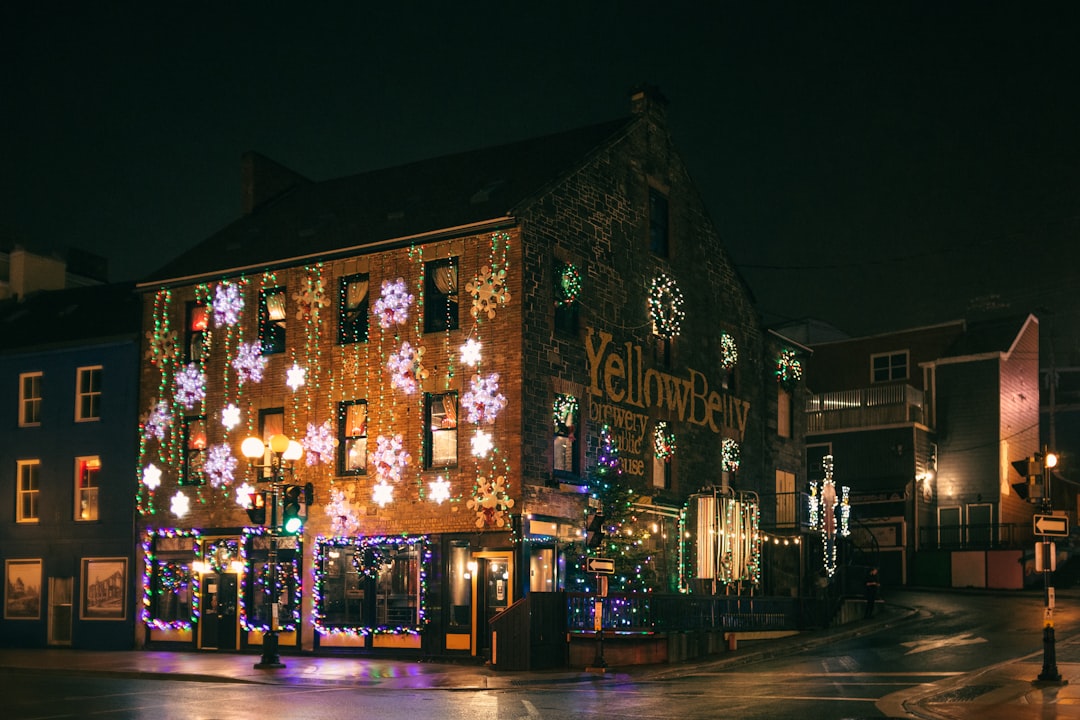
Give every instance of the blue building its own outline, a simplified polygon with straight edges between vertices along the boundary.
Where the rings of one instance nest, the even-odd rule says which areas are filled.
[[[135,605],[134,576],[142,573],[133,560],[134,472],[137,453],[137,376],[141,309],[130,285],[98,285],[69,289],[40,291],[0,302],[0,490],[0,563],[4,579],[0,645],[29,647],[62,646],[90,649],[119,649],[133,646]]]

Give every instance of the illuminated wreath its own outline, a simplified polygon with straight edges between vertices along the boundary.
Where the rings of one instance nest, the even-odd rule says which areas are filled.
[[[721,348],[721,367],[726,370],[730,370],[737,363],[738,355],[736,343],[733,337],[727,333],[722,333],[720,338]]]
[[[778,356],[776,362],[776,373],[777,381],[787,390],[792,390],[802,376],[802,368],[794,350],[790,349],[785,349]]]
[[[672,277],[662,274],[653,280],[649,293],[648,306],[655,334],[666,339],[671,339],[679,335],[681,331],[681,323],[686,314],[682,308],[684,300],[683,295]]]
[[[579,272],[574,264],[566,262],[562,265],[559,271],[557,290],[558,298],[556,301],[556,306],[568,305],[576,301],[580,294],[582,287],[582,282]]]

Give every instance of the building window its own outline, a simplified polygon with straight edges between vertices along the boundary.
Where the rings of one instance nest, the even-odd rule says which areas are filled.
[[[471,627],[472,589],[470,564],[471,558],[471,550],[468,541],[451,541],[450,546],[449,570],[450,610],[449,624],[457,631]]]
[[[42,372],[37,372],[20,374],[19,423],[20,427],[39,426],[41,423],[42,397]]]
[[[260,293],[259,316],[259,337],[263,354],[267,355],[285,352],[286,318],[286,292],[284,287],[263,289]]]
[[[185,418],[184,437],[184,454],[180,485],[201,485],[205,483],[205,465],[207,446],[206,422],[204,417]]]
[[[366,342],[368,337],[368,291],[369,283],[367,275],[352,275],[341,278],[339,292],[339,315],[338,344],[347,344],[359,342]]]
[[[659,257],[668,257],[669,251],[669,208],[667,195],[653,187],[649,187],[649,232],[650,252]]]
[[[420,541],[412,538],[378,543],[365,541],[362,547],[352,546],[350,542],[330,541],[316,548],[318,582],[319,587],[317,613],[321,627],[326,628],[363,630],[367,632],[389,629],[418,628],[423,622],[421,602],[421,559]]]
[[[186,345],[187,357],[188,362],[198,362],[203,359],[205,351],[205,343],[209,322],[209,316],[208,307],[204,304],[192,302],[187,305]]]
[[[432,261],[425,264],[424,327],[424,332],[436,332],[457,329],[459,325],[458,316],[458,270],[457,257],[442,260]]]
[[[17,461],[17,475],[18,479],[16,505],[16,521],[22,523],[38,522],[40,518],[39,509],[39,478],[40,460]]]
[[[794,527],[796,522],[796,491],[795,474],[778,469],[775,472],[776,506],[776,527]]]
[[[366,399],[339,403],[339,426],[338,430],[339,440],[339,474],[366,474],[367,428],[367,404]]]
[[[556,394],[553,406],[554,435],[553,440],[553,468],[556,475],[580,476],[579,453],[580,424],[579,419],[580,413],[579,402],[575,396],[567,394]]]
[[[100,408],[101,396],[102,366],[78,368],[77,374],[76,421],[85,421],[100,420],[101,406]]]
[[[457,466],[457,435],[458,395],[456,391],[438,394],[425,394],[425,405],[426,434],[425,441],[425,467],[430,468]]]
[[[659,489],[670,489],[672,486],[672,474],[673,470],[672,466],[673,460],[661,458],[654,455],[652,457],[652,486]]]
[[[908,379],[908,351],[871,355],[871,361],[872,383],[878,383]]]
[[[76,521],[93,521],[99,519],[99,476],[101,467],[100,458],[96,456],[76,458],[75,517]]]
[[[271,452],[269,446],[270,439],[277,434],[285,434],[284,415],[284,408],[279,407],[259,410],[259,435],[262,439],[265,447],[263,460],[261,462],[264,466],[260,471],[262,480],[268,481],[273,479],[272,462]]]
[[[790,392],[784,388],[781,384],[777,384],[777,433],[779,437],[786,438],[792,437],[792,397]]]

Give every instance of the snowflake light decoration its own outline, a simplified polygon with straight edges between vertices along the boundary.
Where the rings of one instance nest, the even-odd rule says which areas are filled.
[[[388,438],[381,435],[377,437],[377,448],[369,459],[375,467],[376,475],[380,482],[392,481],[396,483],[400,482],[402,470],[411,463],[411,456],[403,448],[402,434],[397,434],[392,438]]]
[[[262,353],[261,343],[255,342],[253,343],[241,343],[238,348],[237,355],[233,360],[232,364],[238,375],[238,380],[241,385],[246,381],[257,383],[261,382],[268,359]]]
[[[429,482],[429,498],[435,503],[440,505],[450,497],[450,482],[440,475],[433,481]]]
[[[154,366],[162,366],[177,357],[177,331],[172,331],[157,333],[148,331],[145,333],[148,348],[144,355]]]
[[[287,376],[286,383],[294,392],[298,390],[298,388],[304,385],[306,380],[306,369],[302,368],[295,362],[287,371]]]
[[[381,480],[373,486],[372,500],[381,507],[385,507],[389,503],[393,502],[393,497],[394,487]]]
[[[461,405],[468,410],[467,420],[476,424],[492,424],[498,414],[506,405],[506,398],[499,392],[499,373],[493,373],[485,377],[478,375],[474,376],[471,381],[471,389],[462,395]]]
[[[740,465],[740,448],[737,442],[730,438],[724,438],[722,442],[721,454],[722,456],[722,469],[728,472],[737,472]]]
[[[190,409],[197,403],[202,402],[205,398],[205,375],[196,363],[188,363],[175,377],[175,397],[185,408]]]
[[[167,429],[172,423],[172,415],[170,411],[168,403],[164,401],[160,401],[155,398],[151,403],[151,408],[143,418],[142,423],[144,429],[147,437],[154,437],[161,441],[163,440]]]
[[[386,365],[390,378],[391,385],[401,389],[407,394],[413,393],[417,388],[418,381],[428,378],[428,372],[422,364],[423,347],[413,348],[408,341],[402,343],[398,351],[390,354]]]
[[[510,294],[506,286],[506,269],[495,270],[489,266],[483,266],[480,276],[466,284],[466,290],[473,295],[471,314],[475,318],[482,314],[486,314],[489,319],[494,319],[497,307],[503,307],[510,301]]]
[[[403,278],[398,278],[394,281],[384,280],[381,287],[381,295],[374,305],[374,313],[379,318],[380,326],[384,329],[407,322],[409,306],[413,303],[413,296],[407,292],[406,284]]]
[[[234,404],[231,403],[221,410],[221,423],[226,429],[231,430],[239,424],[240,420],[240,408]]]
[[[464,345],[460,346],[461,359],[465,364],[471,367],[475,367],[481,360],[481,352],[482,344],[473,338],[469,338]]]
[[[178,490],[175,495],[171,498],[170,505],[171,512],[178,518],[184,517],[190,511],[190,502],[187,496],[183,494],[183,492]]]
[[[481,430],[477,429],[476,433],[471,440],[471,454],[480,458],[485,458],[492,449],[493,444],[491,435]]]
[[[244,304],[239,285],[232,283],[224,283],[217,284],[212,308],[216,326],[232,326],[237,323]]]
[[[297,310],[295,317],[299,320],[304,320],[309,317],[314,321],[318,320],[321,308],[328,306],[330,301],[325,294],[322,279],[309,279],[308,284],[303,290],[296,292],[293,296],[296,301]]]
[[[331,518],[331,534],[337,536],[354,536],[360,532],[360,522],[356,512],[347,498],[345,492],[338,488],[332,488],[330,492],[330,500],[324,507],[325,514]]]
[[[143,469],[142,480],[143,484],[150,490],[154,490],[160,486],[162,471],[155,464],[151,463]]]
[[[506,480],[504,476],[499,476],[492,480],[481,478],[474,497],[467,502],[467,507],[476,512],[477,517],[475,524],[477,528],[490,527],[502,527],[507,524],[506,513],[515,503],[513,498],[508,497],[506,490]]]
[[[246,510],[253,507],[252,495],[256,492],[255,488],[246,482],[245,482],[236,488],[236,503]]]
[[[231,484],[234,478],[234,474],[237,464],[237,459],[233,456],[231,448],[225,442],[211,446],[208,451],[204,469],[205,474],[216,489]]]
[[[308,466],[319,464],[330,464],[334,459],[334,449],[337,444],[337,440],[334,436],[330,421],[326,420],[318,426],[313,423],[307,423],[307,433],[302,443],[305,450],[305,461]]]

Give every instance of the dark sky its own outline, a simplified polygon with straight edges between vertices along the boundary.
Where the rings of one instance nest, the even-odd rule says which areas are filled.
[[[58,2],[18,0],[0,8],[0,198],[0,238],[41,251],[75,245],[110,257],[112,280],[137,279],[240,214],[240,153],[253,149],[318,180],[591,124],[628,114],[628,89],[645,80],[669,97],[669,125],[732,256],[748,281],[768,323],[814,315],[856,334],[951,319],[985,307],[1048,311],[1080,325],[1080,75],[1080,3],[1010,2],[632,2],[335,2]]]

